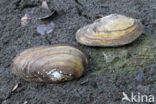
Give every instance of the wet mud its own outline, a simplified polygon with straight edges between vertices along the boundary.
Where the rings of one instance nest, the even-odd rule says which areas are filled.
[[[3,104],[130,104],[130,102],[122,101],[122,92],[126,92],[129,96],[131,92],[145,94],[151,94],[156,96],[156,48],[156,1],[154,0],[47,0],[50,9],[56,10],[57,14],[49,20],[56,25],[53,25],[54,29],[49,32],[45,31],[37,32],[37,26],[43,24],[43,21],[36,19],[38,16],[33,15],[31,20],[25,27],[21,26],[21,18],[27,13],[31,15],[34,12],[41,6],[42,0],[0,0],[0,103]],[[71,44],[84,50],[89,55],[89,66],[86,70],[85,74],[79,79],[59,84],[50,84],[26,82],[13,74],[11,68],[12,61],[15,56],[25,49],[42,45],[51,45],[57,43],[64,43]],[[76,31],[81,27],[93,22],[99,14],[108,15],[113,13],[117,13],[139,19],[144,24],[144,31],[140,38],[131,44],[122,47],[110,48],[87,47],[76,42],[75,35]]]

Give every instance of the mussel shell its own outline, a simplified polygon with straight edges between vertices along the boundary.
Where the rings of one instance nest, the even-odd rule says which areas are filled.
[[[40,7],[35,9],[34,8],[33,15],[35,15],[35,17],[42,20],[43,19],[45,19],[51,17],[54,13],[54,11],[52,11],[49,9],[44,8]]]
[[[139,20],[128,17],[122,15],[116,14],[113,14],[106,16],[97,20],[92,24],[90,24],[79,29],[76,33],[76,40],[80,43],[89,46],[101,46],[105,47],[114,46],[120,46],[131,43],[132,42],[138,38],[142,33],[143,29],[143,26]]]
[[[68,45],[55,45],[51,46],[42,46],[28,49],[22,52],[13,60],[12,69],[13,73],[28,81],[41,82],[49,83],[53,83],[62,82],[78,78],[83,74],[88,64],[88,60],[86,56],[83,52],[76,48]]]

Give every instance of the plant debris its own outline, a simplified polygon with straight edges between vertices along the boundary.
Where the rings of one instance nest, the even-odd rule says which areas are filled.
[[[18,88],[19,84],[17,83],[13,88],[11,91],[13,92],[14,91]]]

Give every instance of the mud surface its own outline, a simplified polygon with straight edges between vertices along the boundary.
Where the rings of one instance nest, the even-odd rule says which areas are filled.
[[[130,104],[126,101],[121,101],[122,97],[123,97],[122,93],[123,91],[129,95],[133,92],[137,95],[139,91],[142,94],[151,94],[156,96],[156,50],[156,14],[156,0],[48,0],[49,7],[55,9],[59,15],[55,16],[52,20],[55,24],[54,30],[50,33],[42,35],[38,34],[36,30],[36,26],[41,23],[34,19],[25,27],[21,27],[21,19],[25,14],[41,5],[42,0],[0,0],[0,103],[3,104]],[[56,43],[65,43],[72,44],[80,48],[85,50],[89,57],[89,66],[84,76],[77,80],[59,84],[45,84],[31,83],[27,82],[12,74],[11,70],[11,66],[12,60],[15,56],[25,49],[41,45],[50,45]],[[101,48],[89,47],[81,45],[76,42],[75,36],[75,32],[81,27],[89,23],[91,23],[96,19],[95,16],[99,14],[107,15],[113,13],[117,13],[126,15],[135,18],[140,19],[145,27],[144,28],[144,32],[142,36],[132,44],[123,47],[113,48]],[[18,88],[14,91],[12,91],[13,87],[18,83]]]

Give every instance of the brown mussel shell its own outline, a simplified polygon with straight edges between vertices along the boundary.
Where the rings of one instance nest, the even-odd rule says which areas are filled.
[[[19,54],[13,61],[12,68],[13,73],[19,76],[27,81],[41,82],[48,83],[53,83],[62,82],[74,79],[81,77],[85,70],[88,64],[88,60],[86,56],[83,52],[76,48],[68,45],[54,45],[52,46],[42,46],[34,48],[27,49]]]
[[[102,18],[98,19],[93,23],[83,27],[79,29],[76,33],[76,40],[80,43],[89,46],[95,46],[108,47],[112,47],[125,45],[130,43],[137,39],[142,33],[143,29],[143,26],[139,20],[128,17],[123,15],[116,14],[113,14],[106,16]]]

